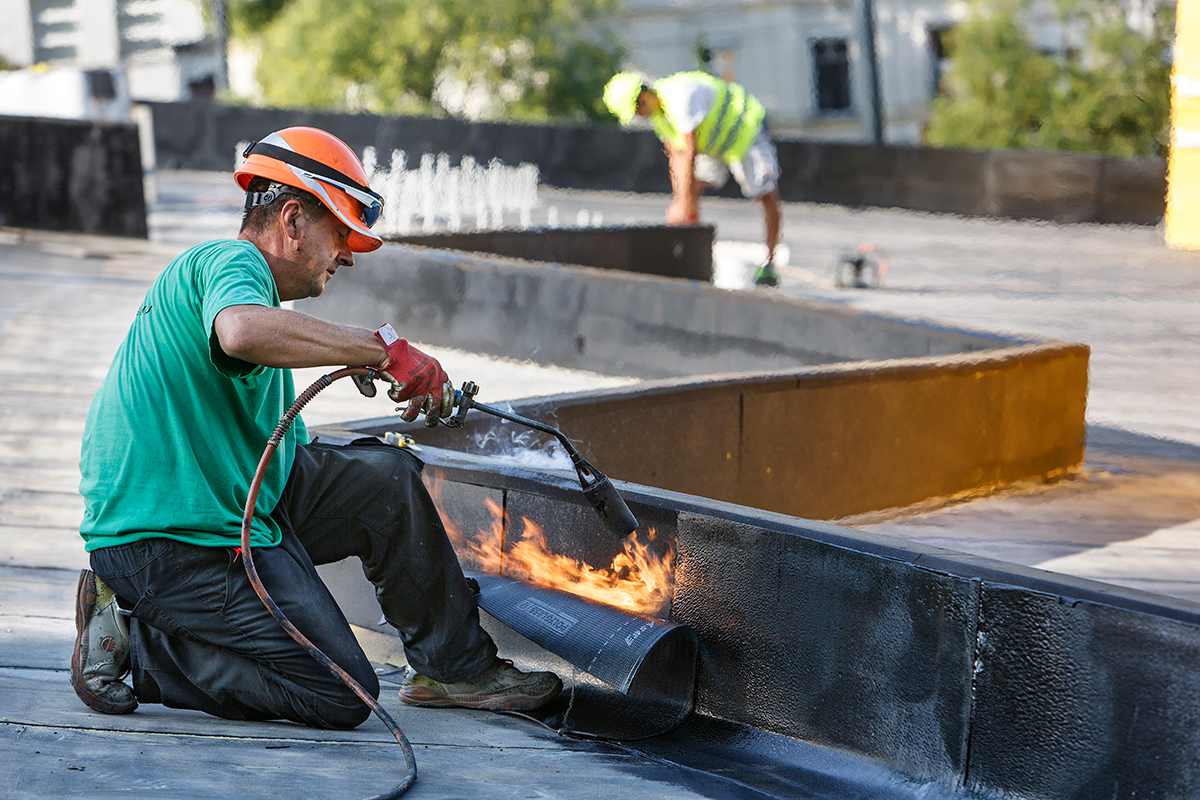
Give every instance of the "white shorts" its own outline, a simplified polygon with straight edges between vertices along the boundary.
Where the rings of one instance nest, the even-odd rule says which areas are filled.
[[[716,188],[724,186],[731,172],[746,198],[759,198],[777,189],[780,172],[776,150],[764,125],[742,159],[727,166],[722,160],[697,153],[694,169],[694,178]]]

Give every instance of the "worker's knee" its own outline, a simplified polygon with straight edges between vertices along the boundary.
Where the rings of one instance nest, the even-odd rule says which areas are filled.
[[[756,198],[766,209],[778,209],[779,199],[778,190],[771,190],[770,192],[760,195]]]
[[[361,698],[355,690],[340,680],[320,691],[314,709],[317,719],[309,722],[314,727],[342,730],[352,729],[362,724],[371,714],[371,709]],[[378,679],[369,663],[363,658],[359,659],[344,660],[344,667],[360,688],[374,698],[378,698],[380,691]]]
[[[355,454],[359,458],[366,464],[370,470],[383,479],[389,475],[401,475],[420,480],[422,462],[411,452],[402,448],[371,445],[357,448]]]
[[[351,730],[362,724],[370,717],[372,710],[355,695],[353,703],[348,705],[335,704],[328,704],[321,712],[321,725],[313,727],[321,727],[336,730]]]
[[[390,455],[387,471],[380,476],[387,480],[391,491],[396,493],[397,497],[407,502],[411,502],[428,493],[422,475],[422,463],[412,454],[404,450],[397,449]]]

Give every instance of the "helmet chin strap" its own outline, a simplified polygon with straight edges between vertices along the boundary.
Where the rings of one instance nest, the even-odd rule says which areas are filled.
[[[248,211],[256,207],[268,205],[281,196],[287,194],[298,195],[297,191],[291,187],[277,183],[271,183],[265,191],[252,192],[248,191],[246,195],[244,210]]]

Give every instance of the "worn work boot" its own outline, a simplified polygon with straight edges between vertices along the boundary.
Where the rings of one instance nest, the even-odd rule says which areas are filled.
[[[775,287],[778,285],[779,276],[775,270],[772,262],[768,261],[756,270],[754,276],[754,282],[756,286]]]
[[[103,581],[90,570],[82,569],[77,590],[76,616],[77,638],[71,664],[71,684],[79,698],[90,708],[106,714],[123,714],[133,712],[138,704],[133,692],[121,679],[130,671],[130,648],[128,624],[119,611],[115,596]]]
[[[472,679],[456,683],[442,683],[417,673],[410,668],[399,694],[401,702],[411,705],[429,707],[460,707],[480,709],[525,711],[539,708],[553,701],[563,689],[562,681],[552,672],[523,672],[513,666],[512,661],[496,658],[492,664]]]

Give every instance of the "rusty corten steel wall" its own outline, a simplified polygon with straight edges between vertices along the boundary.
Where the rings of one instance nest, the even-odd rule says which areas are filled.
[[[546,419],[588,446],[585,455],[611,477],[809,518],[832,519],[968,492],[984,491],[1025,479],[1053,479],[1079,468],[1084,454],[1088,351],[1085,345],[1033,343],[755,293],[730,292],[695,283],[577,268],[565,268],[389,246],[330,285],[321,299],[298,304],[305,312],[347,324],[376,324],[385,320],[425,342],[601,372],[657,378],[684,376],[622,388],[520,402],[517,412]],[[468,448],[470,437],[416,426],[412,430],[420,440],[448,448]],[[478,412],[467,418],[472,431],[482,432],[495,421]],[[487,386],[478,398],[488,403]]]
[[[1080,345],[1009,348],[982,354],[896,361],[876,366],[815,368],[791,374],[770,373],[750,379],[656,383],[514,404],[517,413],[553,418],[567,435],[586,444],[586,454],[610,477],[812,519],[833,519],[971,491],[985,491],[1021,480],[1060,477],[1082,464],[1085,442],[1084,410],[1088,349]]]
[[[7,226],[142,238],[148,236],[142,169],[137,126],[130,124],[19,117],[0,117],[0,215]]]
[[[590,393],[552,396],[510,404],[514,412],[552,423],[581,445],[583,454],[609,477],[811,519],[834,519],[966,492],[985,491],[1021,480],[1063,476],[1082,462],[1085,442],[1084,407],[1088,352],[1083,345],[1008,348],[981,354],[897,361],[875,366],[827,367],[746,377],[659,381]],[[424,443],[451,449],[470,449],[472,441],[485,441],[508,424],[475,411],[463,431],[398,425]]]
[[[660,549],[673,546],[675,586],[669,619],[690,626],[700,638],[697,713],[832,747],[893,767],[911,778],[978,795],[1065,800],[1150,797],[1184,800],[1200,793],[1200,605],[707,499],[623,484],[619,487],[643,526],[658,528]],[[595,565],[607,564],[620,546],[582,499],[573,474],[538,473],[495,461],[426,447],[422,454],[441,488],[439,507],[450,524],[468,530],[491,525],[482,500],[489,497],[507,512],[504,547],[520,535],[522,516],[541,524],[552,549]],[[322,568],[334,592],[354,623],[375,628],[379,611],[358,566]]]

